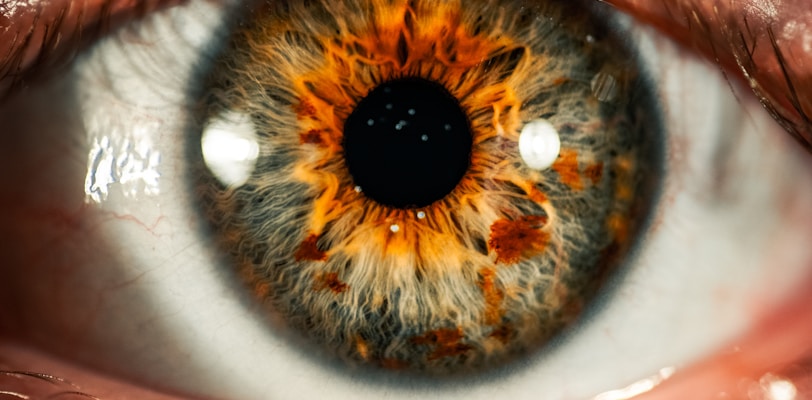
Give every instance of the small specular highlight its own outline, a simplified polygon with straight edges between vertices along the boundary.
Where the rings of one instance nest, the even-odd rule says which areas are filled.
[[[228,186],[239,186],[245,183],[254,170],[259,151],[254,125],[247,115],[231,111],[227,111],[220,116],[211,120],[204,129],[201,141],[203,158],[207,166],[222,184]]]

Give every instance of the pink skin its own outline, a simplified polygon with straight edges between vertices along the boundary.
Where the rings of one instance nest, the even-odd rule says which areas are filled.
[[[59,151],[68,144],[54,140],[50,153],[29,161],[26,167],[12,165],[18,160],[0,160],[2,171],[26,170],[35,176],[20,176],[15,182],[15,192],[0,192],[0,207],[11,211],[0,215],[0,240],[4,265],[0,270],[0,327],[0,348],[0,371],[43,371],[71,382],[85,391],[104,399],[183,399],[188,397],[163,394],[119,378],[70,363],[24,344],[37,332],[23,329],[37,315],[21,305],[19,287],[33,288],[32,281],[16,273],[23,269],[8,266],[26,265],[27,276],[37,276],[37,267],[49,273],[70,271],[73,267],[55,255],[98,251],[94,244],[105,239],[94,236],[94,226],[110,216],[91,212],[83,206],[81,188],[57,189],[54,193],[66,193],[59,210],[41,206],[53,203],[48,193],[32,188],[34,183],[47,187],[64,187],[65,177],[35,173],[42,163],[66,161],[65,176],[72,176],[84,167]],[[783,126],[807,148],[812,144],[812,128],[806,116],[812,112],[812,79],[807,65],[811,52],[805,52],[802,35],[784,37],[785,32],[772,32],[785,60],[786,76],[782,70],[767,27],[784,27],[791,21],[812,28],[812,15],[805,0],[775,1],[776,13],[766,12],[762,0],[744,1],[727,0],[716,4],[700,0],[608,0],[613,4],[660,29],[677,40],[718,61],[732,74],[747,82],[746,74],[753,78],[755,93],[767,103]],[[774,310],[758,310],[762,322],[725,349],[688,368],[683,369],[653,390],[640,397],[646,399],[717,398],[718,393],[725,392],[733,399],[746,397],[750,384],[768,372],[792,379],[801,392],[799,398],[812,395],[812,379],[808,367],[812,356],[812,289],[811,275],[802,289]],[[135,0],[78,0],[66,1],[50,1],[45,9],[34,6],[19,7],[11,16],[4,10],[0,20],[3,27],[31,27],[35,42],[43,37],[45,23],[52,22],[63,4],[72,4],[62,31],[64,38],[53,52],[39,53],[39,46],[21,48],[22,42],[14,39],[18,29],[0,30],[0,57],[20,51],[19,71],[24,71],[38,59],[53,62],[65,57],[72,33],[97,24],[101,15],[109,14],[113,25],[127,22],[136,6],[141,6],[145,12],[179,1],[149,0],[146,5]],[[45,395],[77,389],[66,383],[47,383],[45,377],[24,377],[0,372],[0,391]],[[727,38],[724,27],[741,26],[742,16],[746,16],[753,39],[746,39],[747,44],[759,43],[751,56],[755,69],[741,59],[743,47]],[[71,304],[36,304],[37,309],[56,311]],[[26,141],[4,138],[3,145],[17,145],[23,153]],[[0,95],[12,82],[8,76],[0,82]],[[795,89],[795,95],[788,89],[787,76]],[[38,289],[58,291],[58,286]],[[61,321],[68,326],[76,321]],[[102,12],[105,3],[110,12]],[[709,21],[705,26],[697,21]]]

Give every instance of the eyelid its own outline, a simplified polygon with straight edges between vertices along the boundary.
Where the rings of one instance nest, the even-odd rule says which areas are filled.
[[[664,32],[678,41],[698,51],[747,83],[765,107],[780,124],[808,151],[812,152],[812,85],[812,72],[806,65],[812,58],[812,11],[805,0],[786,0],[778,2],[759,0],[720,1],[686,0],[604,0],[609,3]]]
[[[134,19],[140,18],[158,9],[180,3],[186,0],[54,0],[50,1],[32,0],[12,0],[0,4],[0,99],[6,96],[9,91],[22,84],[35,73],[69,62],[80,48]]]
[[[748,333],[734,341],[735,345],[721,351],[701,362],[678,372],[652,391],[634,398],[634,400],[664,400],[678,398],[708,398],[716,393],[725,393],[733,398],[753,398],[753,388],[755,381],[763,386],[764,379],[772,377],[792,383],[798,391],[798,398],[807,398],[812,387],[812,376],[808,367],[812,364],[812,345],[809,340],[812,330],[812,311],[808,306],[812,300],[812,291],[808,290],[812,282],[812,275],[803,280],[798,291],[770,313],[766,313]],[[775,399],[780,397],[768,397]]]

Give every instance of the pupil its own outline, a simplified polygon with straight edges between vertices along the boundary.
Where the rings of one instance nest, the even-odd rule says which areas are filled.
[[[372,90],[359,103],[347,119],[344,128],[344,148],[345,162],[356,185],[360,187],[366,196],[381,204],[398,208],[410,208],[426,206],[444,197],[455,188],[469,167],[472,143],[472,136],[468,120],[458,101],[441,85],[421,78],[404,78],[383,83]]]

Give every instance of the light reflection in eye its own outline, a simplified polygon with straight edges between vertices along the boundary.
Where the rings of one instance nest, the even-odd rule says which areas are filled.
[[[751,397],[761,396],[766,399],[773,400],[793,400],[797,398],[797,389],[793,383],[781,377],[770,374],[765,374],[759,381],[759,386],[755,391],[759,394],[755,394]]]
[[[537,119],[526,124],[522,129],[519,136],[519,151],[524,162],[531,168],[541,170],[550,167],[558,157],[560,153],[560,139],[558,131],[548,121],[541,119]]]
[[[623,388],[604,392],[594,397],[594,400],[626,400],[650,391],[662,382],[672,376],[675,371],[675,367],[667,367],[659,370],[657,374],[653,376],[636,382]]]
[[[254,125],[246,115],[237,113],[228,113],[224,115],[216,117],[204,127],[201,141],[203,157],[207,166],[221,183],[227,186],[237,187],[245,183],[254,170],[259,151]]]
[[[160,176],[158,170],[162,155],[153,142],[151,134],[157,127],[155,121],[146,120],[138,122],[135,129],[119,126],[115,119],[102,118],[88,121],[86,130],[106,133],[92,138],[91,147],[88,157],[88,173],[85,180],[85,191],[89,200],[98,203],[108,200],[111,186],[115,185],[125,198],[135,198],[140,195],[153,196],[160,194],[159,180]]]

